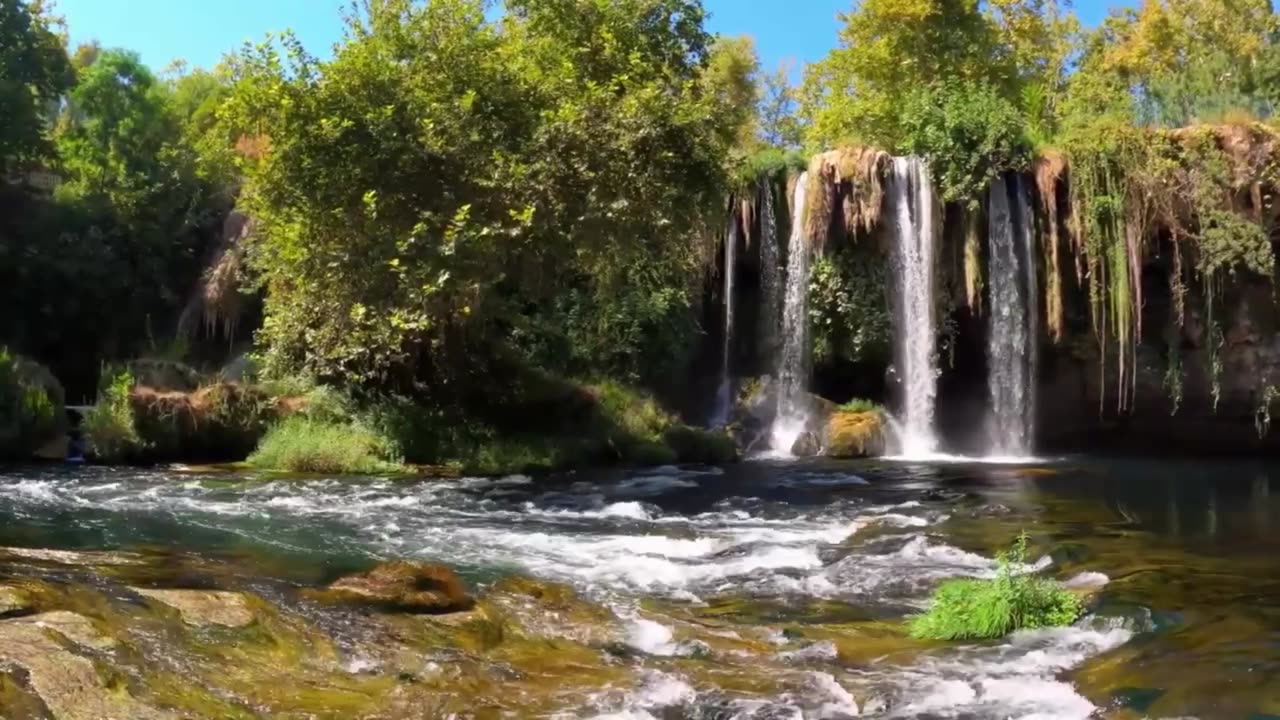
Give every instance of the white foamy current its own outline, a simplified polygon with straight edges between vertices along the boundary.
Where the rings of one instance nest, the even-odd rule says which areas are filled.
[[[785,467],[754,473],[668,467],[551,485],[520,477],[422,482],[315,480],[233,485],[211,480],[121,472],[0,477],[0,517],[17,526],[40,528],[70,514],[81,520],[81,543],[97,547],[182,543],[193,548],[254,545],[266,550],[312,557],[406,557],[445,561],[471,573],[517,572],[571,584],[595,601],[611,605],[619,618],[618,636],[637,656],[657,660],[706,656],[710,649],[683,641],[662,617],[637,611],[644,597],[699,605],[724,596],[747,596],[787,605],[816,599],[845,603],[890,618],[922,609],[933,586],[947,577],[993,577],[995,561],[951,546],[935,529],[952,507],[875,494],[877,483],[850,473]],[[1087,717],[1094,709],[1058,674],[1128,639],[1128,628],[1082,626],[1016,635],[1001,644],[961,647],[926,653],[909,665],[849,670],[838,662],[834,645],[797,643],[772,630],[767,638],[796,679],[794,689],[778,697],[747,700],[719,692],[673,672],[650,671],[636,688],[611,688],[587,700],[582,716],[637,718],[684,716],[722,707],[724,717],[1041,717]],[[1092,573],[1073,581],[1088,587],[1106,583],[1106,577]],[[1046,557],[1020,570],[1037,573],[1050,565]]]

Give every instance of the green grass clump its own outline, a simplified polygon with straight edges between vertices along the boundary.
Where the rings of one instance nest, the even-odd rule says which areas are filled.
[[[883,409],[881,405],[869,400],[858,398],[854,398],[839,406],[839,409],[844,412],[860,413],[873,412],[877,412]]]
[[[127,369],[112,373],[104,373],[105,383],[93,408],[84,415],[83,426],[90,453],[99,462],[116,463],[138,458],[146,447],[138,429],[130,395],[135,383],[133,373]]]
[[[359,425],[320,421],[296,416],[286,419],[273,427],[262,440],[258,448],[247,460],[250,465],[259,469],[301,473],[348,474],[368,474],[403,471],[404,467],[395,453],[394,444],[381,435]]]
[[[1083,613],[1083,607],[1079,598],[1056,582],[1031,575],[1015,575],[1015,567],[1025,564],[1027,539],[1024,533],[1018,537],[1011,552],[1000,554],[998,576],[991,580],[959,579],[945,582],[936,591],[926,612],[911,619],[909,629],[911,636],[920,639],[949,640],[988,639],[1002,637],[1016,630],[1070,625]]]

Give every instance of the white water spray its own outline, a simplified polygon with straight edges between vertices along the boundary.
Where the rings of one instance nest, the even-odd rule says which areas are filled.
[[[1031,454],[1034,433],[1036,346],[1038,335],[1037,288],[1031,215],[1027,192],[1020,178],[1015,176],[1011,184],[999,177],[992,183],[989,193],[989,244],[990,326],[988,336],[988,391],[991,409],[989,429],[992,454],[1003,456],[1027,456]]]
[[[808,174],[803,172],[799,177],[795,190],[791,234],[789,240],[782,323],[782,346],[778,364],[778,407],[772,431],[772,446],[776,451],[789,452],[797,439],[803,432],[810,413],[806,396],[809,378],[809,335],[808,298],[810,275],[810,251],[804,229],[806,206]]]
[[[930,176],[924,161],[918,158],[900,157],[893,159],[889,188],[891,208],[896,227],[893,258],[896,281],[896,299],[894,306],[895,334],[895,355],[902,393],[900,444],[903,456],[926,456],[937,452],[937,439],[933,429],[937,381],[937,317],[935,301],[935,271],[938,224],[938,209]]]

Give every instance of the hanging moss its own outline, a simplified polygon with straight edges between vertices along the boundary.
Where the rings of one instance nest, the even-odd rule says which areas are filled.
[[[1033,172],[1042,210],[1043,227],[1041,247],[1046,276],[1044,309],[1046,326],[1052,340],[1057,343],[1062,339],[1064,319],[1059,247],[1059,211],[1057,199],[1057,187],[1066,170],[1067,163],[1065,154],[1055,150],[1045,150],[1033,165]]]
[[[981,212],[975,208],[966,208],[963,210],[965,219],[965,234],[963,252],[963,265],[966,303],[975,316],[981,316],[984,284],[981,238]]]

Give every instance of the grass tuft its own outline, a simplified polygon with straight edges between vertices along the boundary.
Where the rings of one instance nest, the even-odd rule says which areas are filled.
[[[1027,538],[1025,533],[1018,538],[1010,552],[1000,554],[998,577],[989,580],[961,579],[947,581],[937,589],[926,612],[911,619],[909,629],[912,636],[919,639],[947,640],[998,639],[1016,630],[1070,625],[1083,613],[1083,607],[1078,597],[1054,581],[1026,574],[1016,574],[1015,569],[1025,564]]]
[[[384,437],[359,425],[321,421],[295,416],[286,419],[273,427],[262,440],[258,448],[248,459],[249,464],[260,469],[299,473],[338,474],[371,474],[403,471],[404,468],[394,450],[394,445]]]

